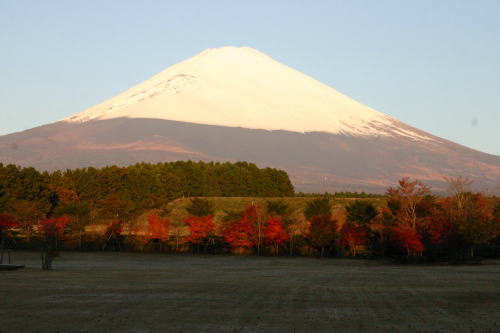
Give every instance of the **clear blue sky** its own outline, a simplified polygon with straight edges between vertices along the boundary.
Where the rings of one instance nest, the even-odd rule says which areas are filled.
[[[56,121],[98,103],[207,48],[231,45],[253,47],[367,105],[425,131],[485,152],[500,155],[500,0],[404,1],[330,1],[215,1],[104,1],[44,1],[0,0],[0,135]]]

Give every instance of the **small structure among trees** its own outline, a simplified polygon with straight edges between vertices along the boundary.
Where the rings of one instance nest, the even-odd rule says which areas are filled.
[[[107,227],[104,233],[103,237],[103,241],[102,250],[104,250],[110,246],[115,252],[121,250],[122,246],[123,238],[122,234],[124,221],[120,220],[112,220]]]

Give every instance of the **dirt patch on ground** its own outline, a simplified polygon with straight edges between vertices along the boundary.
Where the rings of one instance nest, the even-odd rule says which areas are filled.
[[[26,264],[26,269],[0,272],[0,332],[265,332],[499,332],[500,326],[500,267],[497,263],[472,266],[397,266],[375,261],[332,259],[138,254],[118,253],[65,253],[54,262],[54,271],[41,272],[38,253],[17,252],[13,254],[17,264]]]

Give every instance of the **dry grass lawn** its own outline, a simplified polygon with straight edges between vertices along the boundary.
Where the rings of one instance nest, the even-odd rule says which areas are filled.
[[[476,266],[399,266],[373,261],[334,259],[172,255],[116,253],[82,253],[66,252],[54,262],[55,271],[45,272],[40,271],[39,254],[31,252],[15,252],[16,263],[24,263],[27,267],[20,271],[0,271],[0,332],[263,332],[500,332],[500,264],[494,262]]]

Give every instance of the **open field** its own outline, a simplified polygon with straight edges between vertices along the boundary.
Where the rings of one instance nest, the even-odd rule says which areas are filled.
[[[280,201],[288,205],[290,209],[291,216],[297,219],[303,219],[303,212],[308,202],[313,200],[317,197],[279,197],[275,198],[257,197],[205,197],[202,199],[209,199],[214,206],[215,213],[214,216],[216,221],[221,219],[225,215],[225,211],[241,211],[252,204],[260,205],[261,207],[265,207],[268,201]],[[375,198],[332,198],[332,209],[333,217],[339,219],[343,220],[345,213],[345,206],[349,203],[356,200],[365,200],[371,202],[377,207],[385,204],[386,199],[383,197]],[[174,219],[181,219],[187,216],[186,209],[191,202],[191,198],[180,198],[171,202],[168,206],[171,210],[169,216]]]
[[[500,328],[500,264],[496,262],[475,266],[398,266],[375,261],[335,259],[170,255],[115,253],[84,253],[66,252],[54,262],[55,271],[41,272],[38,252],[15,252],[14,257],[17,264],[26,264],[26,269],[0,272],[0,332],[271,332],[498,332]]]

